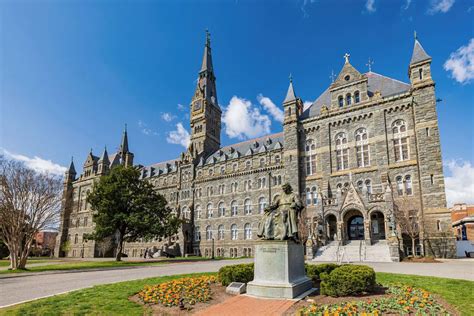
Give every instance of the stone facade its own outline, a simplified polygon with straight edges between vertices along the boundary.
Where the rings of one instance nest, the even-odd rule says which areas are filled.
[[[276,198],[283,183],[290,183],[306,205],[306,222],[308,235],[307,254],[311,255],[319,246],[335,241],[343,243],[352,239],[363,240],[370,245],[386,238],[394,250],[393,258],[405,253],[406,247],[393,215],[398,200],[410,199],[422,228],[418,250],[424,253],[427,240],[436,237],[442,227],[449,229],[450,217],[446,204],[436,108],[435,85],[430,72],[431,59],[416,39],[409,69],[410,83],[404,83],[370,71],[362,74],[350,64],[348,54],[340,74],[310,107],[304,109],[302,100],[296,96],[291,80],[283,105],[284,115],[283,132],[254,139],[224,147],[220,145],[221,116],[212,61],[210,40],[208,35],[197,86],[190,105],[191,145],[179,158],[149,166],[140,166],[143,180],[152,182],[180,217],[186,220],[179,234],[165,240],[147,241],[125,244],[125,252],[130,256],[137,257],[143,255],[146,248],[171,249],[181,255],[188,254],[232,257],[253,255],[258,220],[265,206]],[[91,257],[99,255],[99,247],[93,241],[83,242],[82,235],[93,230],[92,216],[84,199],[94,180],[118,164],[133,165],[133,154],[129,152],[126,130],[119,151],[110,157],[105,149],[101,158],[89,154],[81,175],[77,179],[73,163],[66,174],[64,196],[64,209],[57,251],[59,255]]]

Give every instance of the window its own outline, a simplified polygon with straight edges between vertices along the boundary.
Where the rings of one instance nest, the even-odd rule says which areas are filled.
[[[412,182],[411,177],[412,176],[409,175],[405,176],[405,193],[408,195],[412,195],[413,191],[412,193]]]
[[[351,103],[352,99],[351,94],[347,94],[346,97],[346,105],[351,105]]]
[[[359,91],[356,91],[354,94],[354,101],[355,103],[359,103],[360,101],[360,95]]]
[[[251,203],[250,199],[246,198],[248,199],[245,199],[244,204],[244,211],[246,215],[250,215],[251,213]]]
[[[262,188],[266,188],[266,178],[265,177],[261,179],[261,184]]]
[[[231,227],[231,239],[233,240],[237,240],[238,236],[237,224],[236,226],[236,224],[232,224]]]
[[[311,189],[312,195],[312,203],[313,205],[317,205],[318,201],[318,197],[317,188],[313,186]]]
[[[77,229],[80,225],[80,218],[77,218],[76,221],[76,227]]]
[[[220,170],[220,174],[223,175],[225,174],[225,167],[223,166],[221,166]]]
[[[305,158],[306,162],[306,173],[307,175],[311,175],[315,173],[316,171],[316,158],[315,147],[315,143],[312,139],[308,139],[310,140],[307,140],[305,148],[306,154]]]
[[[399,196],[403,195],[403,183],[402,178],[403,177],[399,176],[396,178],[397,186],[397,192]]]
[[[87,227],[88,225],[88,217],[85,217],[84,220],[84,227]]]
[[[207,206],[207,216],[208,218],[212,218],[213,216],[213,210],[212,203],[209,203]]]
[[[357,182],[357,187],[360,192],[364,191],[363,190],[363,182],[364,181],[360,180]]]
[[[442,231],[442,227],[441,222],[440,220],[437,220],[437,229],[438,231]]]
[[[225,216],[225,207],[223,202],[220,202],[218,206],[218,216],[221,217]]]
[[[249,160],[247,161],[246,162],[246,168],[245,166],[246,170],[252,169],[251,168],[251,161]]]
[[[311,195],[311,193],[310,188],[306,188],[306,205],[310,205],[312,200]]]
[[[231,204],[231,216],[237,216],[238,212],[238,205],[236,201],[232,201]]]
[[[200,205],[197,205],[196,208],[196,216],[199,220],[202,216],[202,209]]]
[[[212,230],[210,225],[209,224],[206,228],[206,239],[208,240],[212,240],[213,236],[212,238]]]
[[[419,70],[419,79],[422,80],[423,78],[423,70],[421,67]]]
[[[275,163],[279,164],[281,162],[281,158],[280,155],[276,155],[275,158]]]
[[[258,202],[259,208],[259,213],[262,214],[263,214],[264,210],[265,209],[267,204],[265,199],[266,198],[263,197],[259,198]]]
[[[224,224],[223,226],[222,224],[218,226],[218,240],[224,240]]]
[[[368,140],[368,136],[367,132],[365,128],[361,128],[356,131],[355,135],[356,143],[356,151],[357,161],[358,167],[365,167],[370,165],[369,148]]]
[[[194,237],[195,241],[200,241],[201,239],[200,228],[201,227],[197,226],[195,228],[195,235]]]
[[[432,186],[434,183],[434,176],[432,173],[430,176],[430,182]]]
[[[234,172],[236,172],[238,168],[238,164],[236,163],[235,162],[232,166],[233,173]]]
[[[183,207],[182,212],[184,220],[185,219],[190,219],[191,217],[191,215],[189,209],[187,207]]]
[[[210,168],[208,172],[210,177],[211,176],[212,176],[214,172],[215,171],[211,168],[211,170]]]
[[[393,125],[392,129],[393,131],[393,141],[394,145],[395,161],[403,161],[409,159],[409,142],[406,125],[403,120],[397,120]]]
[[[347,139],[345,133],[340,133],[336,135],[336,154],[337,166],[337,170],[343,170],[348,168],[349,162],[347,143]]]
[[[252,239],[252,231],[250,223],[246,223],[244,226],[244,239],[247,240],[248,240]]]
[[[366,180],[365,182],[365,186],[368,194],[371,194],[372,193],[372,189],[371,180]]]
[[[343,107],[343,98],[344,97],[340,96],[338,98],[338,103],[339,107]]]
[[[265,165],[265,159],[263,158],[262,157],[259,161],[259,163],[260,167],[264,167]]]
[[[75,234],[74,240],[74,244],[77,244],[78,242],[78,234]]]

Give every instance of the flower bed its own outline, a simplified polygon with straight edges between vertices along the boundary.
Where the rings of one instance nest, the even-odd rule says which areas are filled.
[[[193,305],[199,302],[205,302],[211,300],[211,284],[216,282],[216,276],[202,276],[200,277],[191,277],[178,279],[152,286],[145,286],[143,290],[138,293],[139,298],[145,303],[160,304],[167,307],[178,306],[182,298],[184,304]]]
[[[327,316],[343,316],[358,315],[375,316],[384,314],[415,315],[449,315],[445,308],[440,304],[436,300],[430,293],[422,289],[410,287],[402,285],[389,286],[388,292],[391,296],[372,300],[364,301],[344,302],[344,303],[329,305],[320,305],[312,304],[299,310],[298,315],[318,316],[320,315]]]

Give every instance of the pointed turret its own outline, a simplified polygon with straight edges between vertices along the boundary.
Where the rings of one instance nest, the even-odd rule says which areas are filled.
[[[69,167],[67,171],[65,172],[71,175],[75,175],[74,176],[77,174],[75,168],[74,164],[73,157],[71,157],[71,162]]]
[[[127,127],[126,123],[125,126],[124,130],[120,147],[119,152],[122,154],[124,154],[128,152],[129,151],[128,142]]]
[[[284,103],[296,100],[296,97],[293,86],[292,77],[290,73],[290,81],[287,93],[285,98],[283,102]]]
[[[134,154],[129,151],[128,137],[127,130],[127,126],[125,123],[125,126],[123,134],[122,139],[118,153],[120,157],[120,163],[125,166],[133,166],[133,162]]]
[[[431,56],[429,56],[423,48],[421,44],[415,36],[415,41],[412,55],[410,63],[410,65],[416,64],[424,61],[431,60]]]
[[[408,74],[413,87],[418,88],[426,84],[430,85],[434,83],[431,77],[431,64],[432,58],[426,52],[423,48],[417,37],[415,31],[415,39],[414,46],[410,63],[409,68]]]
[[[99,160],[98,165],[98,170],[100,174],[104,174],[109,168],[110,164],[109,156],[108,155],[106,146],[105,145],[103,153]]]
[[[209,31],[207,29],[206,32],[206,41],[203,58],[202,65],[200,72],[213,72],[212,56],[211,52],[210,35]]]

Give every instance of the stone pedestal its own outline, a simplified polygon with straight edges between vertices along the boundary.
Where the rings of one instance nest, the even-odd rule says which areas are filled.
[[[288,240],[282,241],[264,240],[256,244],[255,249],[255,257],[254,280],[247,284],[247,294],[253,296],[271,298],[287,298],[292,299],[312,289],[312,281],[306,276],[304,264],[304,256],[303,245]]]

